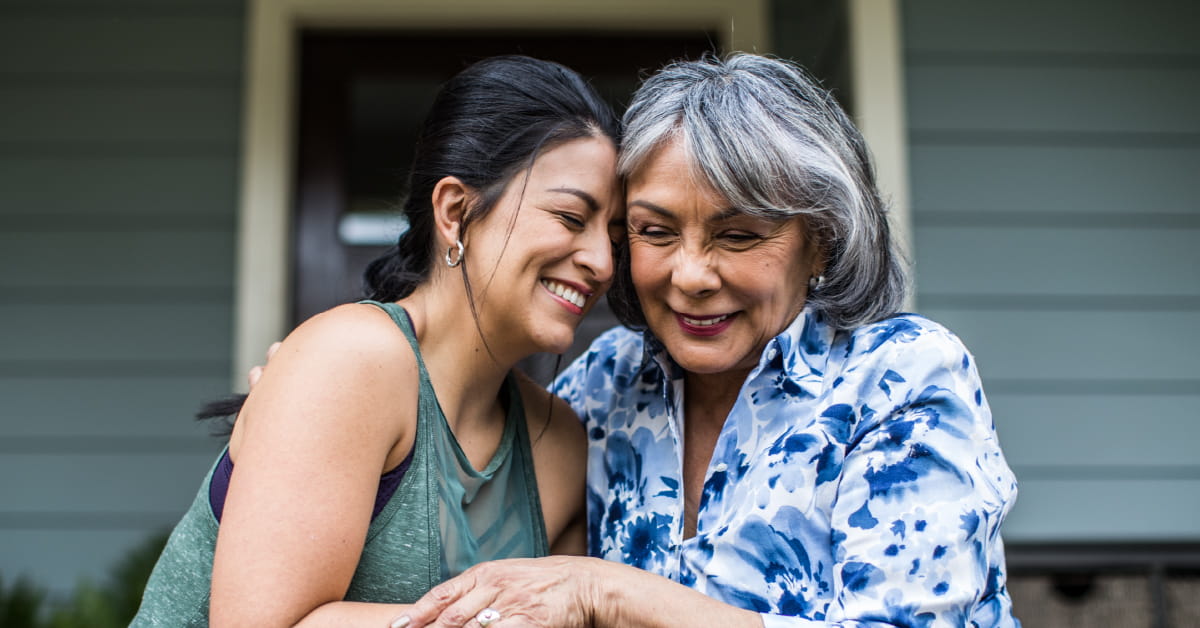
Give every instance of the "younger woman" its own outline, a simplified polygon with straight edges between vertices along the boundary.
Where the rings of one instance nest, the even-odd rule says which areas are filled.
[[[612,239],[623,230],[619,184],[615,175],[617,124],[612,112],[577,75],[556,63],[504,56],[471,66],[442,87],[419,137],[404,212],[411,226],[394,249],[366,271],[370,301],[337,307],[304,323],[286,339],[240,411],[228,445],[171,538],[149,582],[135,625],[342,625],[356,621],[383,627],[432,586],[482,560],[584,551],[584,435],[571,408],[511,370],[517,361],[536,352],[562,353],[571,345],[576,326],[612,281]]]

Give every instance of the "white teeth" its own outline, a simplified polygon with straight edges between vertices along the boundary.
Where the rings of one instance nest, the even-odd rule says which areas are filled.
[[[586,303],[586,297],[568,286],[547,280],[542,280],[541,284],[550,291],[560,297],[570,302],[579,308],[583,308]]]
[[[687,324],[698,327],[705,327],[717,324],[729,318],[729,315],[723,315],[718,317],[699,320],[686,317],[687,316],[682,316],[683,319]]]

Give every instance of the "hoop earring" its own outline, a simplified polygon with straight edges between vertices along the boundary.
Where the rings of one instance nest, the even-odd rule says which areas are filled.
[[[811,276],[808,282],[809,293],[814,293],[821,288],[825,281],[824,275]]]
[[[464,245],[460,239],[457,239],[455,245],[448,248],[445,255],[445,261],[448,267],[453,268],[459,265],[462,261],[464,253]],[[452,253],[454,253],[457,248],[457,257],[452,259]]]

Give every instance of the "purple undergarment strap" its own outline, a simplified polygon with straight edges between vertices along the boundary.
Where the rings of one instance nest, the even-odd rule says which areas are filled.
[[[210,505],[216,520],[220,522],[231,476],[233,471],[233,464],[227,449],[222,455],[214,471],[210,485],[209,496]],[[398,466],[382,475],[380,479],[371,516],[372,521],[379,515],[396,490],[404,476],[413,458],[413,453],[411,449],[409,453]]]

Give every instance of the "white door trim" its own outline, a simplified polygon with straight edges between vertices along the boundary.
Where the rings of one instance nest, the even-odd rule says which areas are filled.
[[[868,144],[875,160],[879,186],[885,200],[890,202],[892,229],[898,245],[910,263],[915,263],[910,199],[902,37],[899,0],[850,0],[849,8],[853,95],[856,107],[856,121]],[[915,308],[915,279],[905,309],[913,312]],[[915,269],[909,266],[910,278]]]

